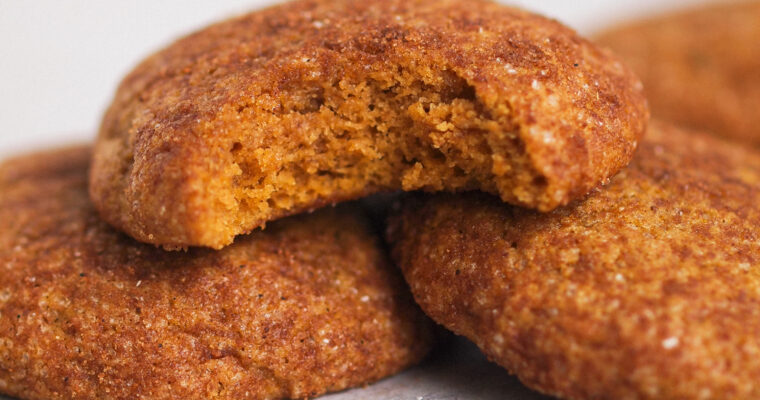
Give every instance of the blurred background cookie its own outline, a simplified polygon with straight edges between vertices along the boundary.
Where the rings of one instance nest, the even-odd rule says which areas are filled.
[[[102,223],[88,200],[86,175],[91,153],[87,147],[26,156],[0,165],[0,380],[0,392],[22,398],[107,398],[112,399],[167,398],[239,399],[246,398],[303,398],[375,381],[421,360],[431,345],[431,325],[413,303],[399,274],[388,262],[376,236],[358,209],[346,206],[279,221],[266,230],[241,239],[222,251],[200,250],[170,253],[136,242]]]
[[[543,214],[506,205],[485,194],[443,195],[418,198],[406,203],[390,223],[388,236],[417,302],[429,316],[446,327],[473,340],[489,358],[516,374],[528,387],[565,399],[751,399],[760,397],[760,245],[760,205],[760,154],[714,138],[657,123],[650,129],[631,165],[584,201]]]
[[[641,77],[654,116],[675,122],[684,126],[708,130],[725,136],[760,144],[760,43],[760,1],[745,2],[724,2],[645,20],[620,27],[599,35],[598,42],[613,49]]]
[[[649,116],[639,81],[611,54],[601,50],[557,22],[527,12],[480,0],[409,1],[300,0],[224,21],[180,40],[144,61],[125,78],[105,116],[96,146],[91,181],[91,196],[105,220],[139,240],[172,248],[199,246],[222,248],[235,238],[276,218],[384,190],[482,190],[499,195],[504,201],[547,211],[581,196],[627,164]]]

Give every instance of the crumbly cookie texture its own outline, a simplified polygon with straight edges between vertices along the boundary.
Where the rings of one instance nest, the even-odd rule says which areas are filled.
[[[256,399],[305,398],[375,381],[421,360],[431,345],[431,324],[413,302],[399,273],[389,264],[378,239],[359,210],[346,206],[278,221],[265,232],[257,232],[220,251],[193,249],[187,252],[169,252],[136,242],[100,221],[87,196],[87,171],[91,150],[78,148],[32,155],[0,165],[0,393],[27,399]]]
[[[396,257],[418,303],[431,318],[457,333],[472,339],[490,358],[518,376],[528,386],[556,397],[573,399],[760,399],[760,231],[760,155],[702,134],[656,124],[650,130],[630,166],[583,201],[544,214],[505,205],[497,199],[481,194],[431,196],[409,201],[391,222],[388,234]]]
[[[642,79],[654,116],[685,126],[709,131],[727,137],[760,144],[760,74],[760,1],[741,2],[729,1],[662,16],[616,28],[599,35],[598,41],[616,52]]]
[[[232,242],[234,236],[264,226],[267,221],[380,191],[395,190],[457,191],[478,189],[499,195],[504,201],[546,211],[582,196],[628,163],[649,116],[639,81],[617,59],[553,20],[482,0],[301,0],[270,8],[217,24],[180,40],[144,61],[125,78],[104,118],[96,146],[91,177],[91,197],[106,221],[141,241],[173,248],[200,246],[220,248]]]

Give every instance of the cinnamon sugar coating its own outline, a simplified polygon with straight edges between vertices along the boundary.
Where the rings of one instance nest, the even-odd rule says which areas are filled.
[[[431,325],[413,303],[401,277],[388,262],[377,238],[358,209],[347,206],[282,220],[219,251],[200,249],[170,253],[132,240],[102,222],[89,202],[86,188],[90,149],[79,148],[32,155],[0,165],[0,393],[27,399],[253,399],[304,398],[375,381],[421,360],[431,345]]]
[[[760,1],[726,1],[661,16],[621,26],[599,35],[599,42],[615,51],[642,79],[654,116],[684,126],[713,132],[727,137],[760,144],[760,39]]]
[[[556,22],[536,15],[482,0],[298,0],[221,22],[180,40],[144,61],[125,78],[104,118],[96,146],[91,181],[91,197],[105,220],[139,240],[171,249],[197,245],[220,248],[232,242],[234,236],[264,226],[267,221],[379,191],[394,190],[459,191],[477,189],[497,194],[506,202],[547,211],[582,196],[628,163],[649,116],[639,82],[617,59]]]
[[[390,223],[389,234],[393,250],[418,303],[429,316],[450,329],[473,340],[493,360],[515,374],[529,387],[565,399],[760,399],[760,204],[760,154],[699,133],[683,131],[657,123],[651,128],[630,166],[584,200],[544,215],[506,205],[484,194],[444,195],[408,201]]]

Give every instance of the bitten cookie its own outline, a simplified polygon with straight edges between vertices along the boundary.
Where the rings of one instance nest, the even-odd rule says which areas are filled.
[[[582,196],[628,163],[647,122],[648,112],[639,81],[610,53],[602,51],[556,21],[482,0],[308,0],[301,0],[270,8],[214,25],[180,40],[144,61],[125,78],[104,118],[95,150],[90,195],[105,220],[139,240],[172,249],[193,246],[220,248],[232,242],[234,236],[264,226],[267,221],[379,191],[392,190],[460,191],[478,189],[499,195],[504,201],[546,211]]]
[[[279,221],[266,230],[243,238],[220,252],[202,249],[170,253],[132,240],[101,222],[88,200],[86,171],[90,158],[90,149],[78,148],[28,156],[0,165],[0,393],[27,399],[250,399],[303,398],[375,381],[421,360],[431,345],[431,325],[412,301],[401,277],[390,264],[359,210],[347,206]]]
[[[402,211],[390,221],[389,236],[397,259],[418,303],[430,317],[452,330],[473,340],[490,358],[518,376],[527,385],[544,393],[567,399],[760,399],[760,211],[760,155],[702,134],[683,131],[657,123],[650,129],[631,165],[604,187],[591,193],[584,201],[543,214],[505,205],[497,199],[483,194],[429,196],[404,204]]]
[[[689,127],[707,130],[729,137],[760,144],[760,41],[760,1],[746,2],[727,2],[642,21],[612,30],[599,36],[599,42],[613,49],[642,78],[651,106],[653,115]]]

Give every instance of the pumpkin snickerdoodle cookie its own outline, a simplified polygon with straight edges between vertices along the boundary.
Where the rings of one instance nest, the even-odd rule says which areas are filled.
[[[614,50],[642,79],[654,116],[684,126],[713,132],[727,137],[760,144],[760,39],[760,1],[727,1],[656,17],[615,28],[599,35],[598,41]]]
[[[0,165],[0,393],[23,398],[46,399],[258,399],[303,398],[375,381],[421,360],[431,345],[431,325],[413,303],[401,277],[388,262],[381,245],[359,210],[346,206],[275,222],[264,232],[257,232],[220,251],[193,249],[187,252],[168,252],[133,240],[100,221],[87,196],[87,171],[91,153],[87,147],[26,156]]]
[[[218,23],[180,40],[144,61],[124,79],[103,121],[95,149],[90,195],[105,220],[137,239],[171,249],[191,246],[224,247],[236,237],[278,218],[384,190],[459,191],[477,189],[499,195],[506,202],[547,211],[582,196],[628,163],[647,122],[648,112],[639,81],[616,59],[557,22],[524,11],[481,0],[298,0]]]
[[[430,317],[450,329],[473,340],[490,358],[518,376],[529,387],[565,399],[760,399],[760,227],[760,154],[702,134],[685,131],[658,123],[651,128],[631,164],[605,187],[591,193],[586,200],[543,214],[503,204],[497,199],[483,194],[443,195],[408,201],[391,221],[389,232],[395,255],[418,302]]]

